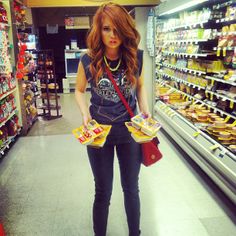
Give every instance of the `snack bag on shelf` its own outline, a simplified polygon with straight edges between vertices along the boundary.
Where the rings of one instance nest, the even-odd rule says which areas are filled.
[[[99,147],[97,148],[103,147],[106,141],[108,135],[110,131],[112,126],[110,125],[102,125],[101,123],[101,127],[102,127],[104,132],[101,135],[94,139],[94,141],[90,144],[88,145],[95,147]]]
[[[161,127],[160,123],[150,117],[147,117],[145,114],[141,113],[131,118],[131,120],[133,123],[134,127],[140,128],[142,132],[150,136],[154,136],[158,133],[157,132]]]
[[[77,139],[78,139],[80,143],[84,145],[88,145],[95,141],[94,140],[94,139],[104,134],[104,128],[94,120],[92,120],[88,123],[87,128],[84,126],[83,125],[78,128],[74,129],[72,132]]]

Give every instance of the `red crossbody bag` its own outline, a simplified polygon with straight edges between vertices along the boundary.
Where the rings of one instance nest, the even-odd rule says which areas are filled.
[[[146,165],[144,166],[149,166],[155,163],[161,159],[162,158],[162,154],[159,149],[158,147],[159,141],[157,137],[156,136],[153,140],[146,143],[142,143],[141,145],[142,149],[142,164]],[[131,118],[135,115],[125,99],[116,83],[110,70],[106,67],[106,72],[114,87],[117,93],[127,110],[130,115]]]

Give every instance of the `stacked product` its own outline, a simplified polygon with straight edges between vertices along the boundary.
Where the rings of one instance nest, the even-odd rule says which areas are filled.
[[[99,147],[103,147],[106,141],[106,139],[110,131],[111,127],[111,125],[107,125],[99,124],[94,120],[91,120],[86,127],[83,125],[78,128],[74,129],[72,132],[76,138],[80,143],[84,145],[88,145],[99,148]]]
[[[132,138],[137,142],[139,143],[143,143],[151,141],[152,139],[156,137],[158,131],[161,127],[160,123],[151,118],[146,115],[142,113],[141,113],[131,118],[131,122],[126,122],[125,124],[131,134]]]

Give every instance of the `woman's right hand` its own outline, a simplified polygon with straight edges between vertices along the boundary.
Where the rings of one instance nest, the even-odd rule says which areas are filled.
[[[92,120],[91,115],[89,114],[85,114],[87,115],[83,115],[83,124],[86,128],[90,120]]]

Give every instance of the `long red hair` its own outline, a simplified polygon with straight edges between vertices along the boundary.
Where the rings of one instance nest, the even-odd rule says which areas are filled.
[[[89,50],[89,54],[92,59],[90,66],[90,70],[92,77],[97,83],[99,79],[105,71],[104,65],[103,58],[105,51],[105,46],[102,40],[102,29],[103,19],[105,16],[110,18],[115,27],[117,31],[118,37],[121,39],[122,43],[120,46],[120,50],[125,67],[127,79],[134,85],[136,81],[135,76],[138,71],[138,66],[137,53],[138,45],[140,41],[140,35],[136,29],[134,19],[129,14],[125,8],[117,4],[113,3],[107,3],[100,6],[96,12],[93,18],[93,23],[91,28],[88,34],[87,41],[87,46]]]

